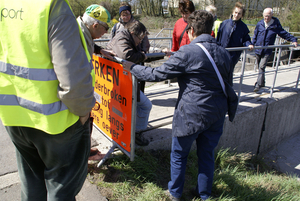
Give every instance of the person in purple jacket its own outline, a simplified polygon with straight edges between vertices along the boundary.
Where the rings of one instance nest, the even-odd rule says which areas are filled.
[[[296,38],[283,29],[281,25],[279,20],[277,18],[273,17],[273,12],[271,8],[265,8],[263,12],[263,15],[264,19],[263,19],[257,23],[252,41],[253,44],[257,46],[263,46],[274,45],[275,40],[277,34],[281,37],[285,39],[285,40],[292,41],[296,48],[297,46],[297,38]],[[256,58],[256,62],[259,68],[259,73],[257,81],[255,84],[254,88],[254,92],[258,92],[260,88],[265,86],[265,69],[269,58],[272,53],[272,49],[257,49],[255,50]]]

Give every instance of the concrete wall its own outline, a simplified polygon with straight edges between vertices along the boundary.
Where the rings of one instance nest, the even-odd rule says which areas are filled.
[[[275,100],[269,100],[271,99],[266,100],[268,105],[265,122],[265,129],[262,134],[260,146],[259,153],[262,153],[270,149],[277,144],[283,140],[300,131],[300,94],[295,92],[282,92],[276,93],[274,95]]]
[[[291,88],[287,88],[281,87],[279,92],[273,92],[273,98],[270,98],[268,93],[240,102],[236,116],[233,122],[230,122],[227,117],[224,124],[223,133],[220,139],[217,149],[224,148],[229,148],[234,149],[238,152],[250,152],[254,154],[263,154],[275,147],[279,143],[300,131],[300,90],[296,90]],[[172,125],[170,124],[157,128],[144,133],[151,142],[148,146],[142,148],[146,150],[155,149],[164,149],[171,150],[172,133],[171,135]],[[170,93],[164,95],[149,95],[150,100],[153,101],[153,106],[152,110],[157,112],[155,114],[159,115],[163,114],[168,117],[165,121],[171,121],[174,108],[173,108],[176,98],[170,98]],[[154,126],[158,117],[152,114],[151,125]],[[169,108],[165,106],[169,104]],[[197,148],[193,145],[193,149]],[[160,121],[159,124],[164,122]]]
[[[234,149],[238,152],[249,152],[256,153],[258,149],[260,139],[261,131],[263,124],[264,116],[266,109],[267,105],[265,103],[261,103],[254,99],[249,100],[251,101],[245,102],[241,102],[238,108],[237,113],[233,122],[230,122],[227,117],[224,124],[223,133],[219,142],[217,149],[230,147]]]
[[[240,103],[236,116],[233,122],[229,122],[228,118],[226,118],[224,126],[224,131],[219,143],[217,149],[230,147],[239,152],[251,152],[255,154],[263,153],[269,150],[283,140],[300,131],[300,94],[291,88],[289,91],[282,91],[279,93],[274,93],[272,99],[266,98],[253,99],[249,101]]]

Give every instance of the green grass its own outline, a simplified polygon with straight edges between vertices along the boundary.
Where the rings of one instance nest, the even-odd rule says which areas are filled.
[[[270,168],[259,158],[249,153],[238,153],[232,152],[228,149],[222,149],[216,153],[216,164],[212,196],[216,198],[209,200],[228,201],[286,201],[300,201],[300,183],[295,176],[282,174]],[[97,169],[96,165],[89,165],[89,173],[88,177],[90,181],[97,185],[102,195],[107,197],[111,201],[123,200],[138,201],[167,201],[168,199],[165,193],[167,189],[167,184],[170,178],[169,151],[161,150],[149,151],[137,150],[135,160],[131,162],[127,156],[120,154],[106,161],[104,165]],[[195,151],[192,151],[189,156],[186,173],[186,178],[182,200],[189,200],[198,201],[199,199],[193,198],[188,191],[196,186],[197,170],[197,157]]]

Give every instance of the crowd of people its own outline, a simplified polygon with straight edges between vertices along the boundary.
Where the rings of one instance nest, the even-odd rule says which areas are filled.
[[[48,200],[54,201],[73,200],[82,187],[86,177],[88,160],[101,160],[103,156],[98,149],[91,148],[91,131],[93,126],[90,112],[95,104],[93,85],[91,58],[93,54],[99,54],[106,58],[113,60],[114,55],[124,59],[123,67],[137,77],[139,81],[135,143],[141,146],[147,146],[149,142],[142,133],[147,127],[152,104],[144,93],[144,81],[153,82],[176,78],[180,87],[174,114],[172,128],[172,143],[170,161],[171,180],[168,184],[168,196],[173,200],[180,200],[183,191],[187,158],[193,142],[197,143],[198,169],[197,186],[191,191],[195,196],[205,200],[211,197],[214,169],[214,150],[222,134],[224,121],[233,95],[227,91],[232,89],[233,70],[240,57],[241,51],[228,52],[225,48],[246,46],[251,50],[255,50],[256,58],[260,73],[254,87],[256,92],[265,85],[264,71],[272,49],[255,49],[256,46],[274,45],[276,34],[297,46],[297,39],[283,29],[278,19],[274,17],[271,7],[263,11],[263,19],[257,23],[252,41],[247,26],[241,19],[245,14],[245,6],[239,2],[234,5],[230,18],[222,22],[217,17],[217,9],[212,4],[204,10],[196,10],[192,0],[183,0],[179,2],[179,10],[182,17],[174,24],[172,50],[163,50],[169,58],[165,63],[155,69],[143,65],[150,47],[147,28],[133,17],[130,4],[122,2],[119,8],[119,22],[111,28],[111,39],[106,48],[95,45],[94,39],[100,38],[109,31],[110,14],[104,7],[96,4],[90,5],[81,17],[75,18],[69,5],[66,0],[32,0],[33,7],[24,0],[9,1],[5,0],[0,2],[1,7],[17,11],[12,24],[12,18],[3,18],[0,23],[1,42],[0,47],[1,80],[0,95],[0,117],[16,149],[19,176],[21,181],[21,197],[23,201]]]

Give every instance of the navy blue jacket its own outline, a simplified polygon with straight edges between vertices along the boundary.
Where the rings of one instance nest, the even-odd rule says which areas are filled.
[[[225,82],[232,84],[233,67],[232,67],[228,51],[224,48],[216,44],[216,40],[208,34],[202,34],[195,39],[189,44],[183,46],[162,65],[158,67],[154,68],[138,65],[132,66],[131,73],[135,75],[140,80],[156,82],[177,77],[179,85],[179,92],[174,114],[173,118],[172,133],[173,137],[178,137],[191,135],[205,130],[221,118],[224,118],[227,111],[227,99],[224,94],[221,85],[210,61],[206,55],[196,43],[202,43],[208,50],[215,62]]]
[[[250,39],[249,32],[250,32],[246,24],[240,20],[236,21],[231,20],[233,19],[228,19],[224,21],[223,21],[220,26],[218,31],[217,38],[217,43],[221,45],[222,47],[226,48],[235,47],[239,47],[248,46],[252,44],[251,41],[251,37]],[[239,61],[240,55],[242,51],[230,51],[229,53],[231,57],[232,61],[234,65]]]
[[[296,42],[298,38],[296,38],[283,29],[278,19],[274,17],[271,18],[275,21],[266,29],[265,28],[264,20],[263,19],[257,23],[252,41],[253,44],[257,46],[265,46],[274,45],[275,40],[277,34],[284,39],[289,41]],[[256,48],[255,53],[259,55],[268,55],[272,54],[273,49],[257,49]]]

